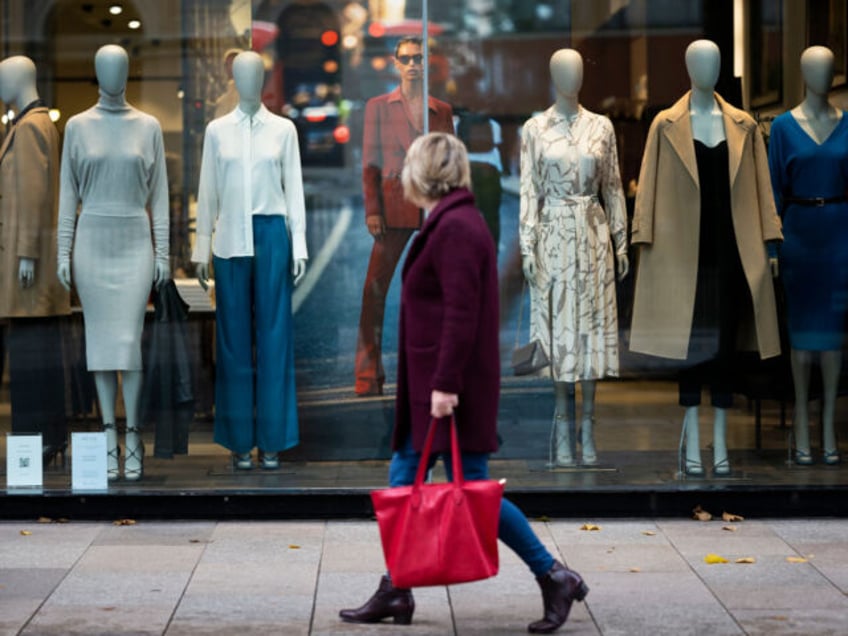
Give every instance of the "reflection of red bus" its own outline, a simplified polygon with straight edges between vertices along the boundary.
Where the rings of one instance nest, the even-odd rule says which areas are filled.
[[[292,118],[298,129],[302,164],[317,166],[341,166],[344,161],[344,147],[350,137],[341,109],[341,46],[338,19],[334,11],[325,4],[319,2],[307,4],[292,3],[280,13],[275,22],[257,21],[253,22],[253,48],[265,58],[269,72],[263,92],[263,102],[271,111]]]

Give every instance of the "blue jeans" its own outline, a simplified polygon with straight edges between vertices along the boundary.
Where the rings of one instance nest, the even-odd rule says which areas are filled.
[[[501,505],[499,525],[499,538],[519,556],[537,577],[543,576],[552,568],[554,559],[532,530],[524,514],[513,504],[504,498]],[[394,453],[391,460],[389,470],[389,482],[391,487],[413,485],[421,454],[412,448],[411,439],[407,438],[404,448]],[[467,481],[488,479],[488,453],[463,453],[461,459],[463,474]],[[448,479],[452,480],[451,454],[447,453],[442,455]],[[435,454],[429,458],[428,466],[432,468],[439,456]]]

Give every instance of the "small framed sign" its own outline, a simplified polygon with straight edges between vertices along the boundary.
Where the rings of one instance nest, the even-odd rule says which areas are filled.
[[[108,490],[106,432],[75,432],[71,434],[72,474],[72,491],[103,491]]]
[[[43,487],[42,455],[42,434],[29,435],[7,434],[6,446],[7,450],[6,464],[7,468],[7,489],[39,489]]]

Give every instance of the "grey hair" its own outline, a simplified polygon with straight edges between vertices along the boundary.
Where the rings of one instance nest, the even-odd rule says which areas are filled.
[[[401,177],[405,197],[412,201],[420,199],[438,200],[450,192],[462,187],[471,188],[469,159],[464,144],[454,135],[441,132],[433,132],[419,137],[413,141],[407,152]]]

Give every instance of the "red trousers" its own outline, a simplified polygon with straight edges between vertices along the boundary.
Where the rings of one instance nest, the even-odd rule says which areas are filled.
[[[373,393],[380,393],[385,380],[385,374],[382,362],[381,348],[386,296],[399,261],[406,245],[415,229],[387,229],[381,240],[374,240],[363,290],[355,364],[356,392],[360,394]]]

